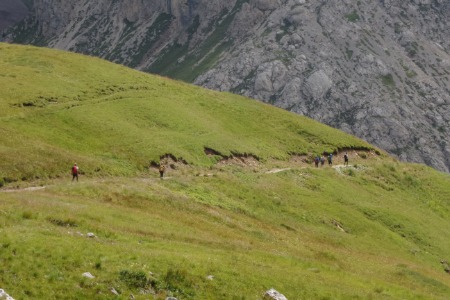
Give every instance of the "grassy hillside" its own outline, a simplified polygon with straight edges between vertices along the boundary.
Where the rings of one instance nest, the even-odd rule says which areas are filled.
[[[127,299],[132,295],[137,299],[164,299],[169,296],[185,299],[261,299],[264,292],[273,287],[290,299],[446,299],[450,293],[450,275],[446,271],[450,257],[450,177],[424,166],[399,163],[365,142],[305,118],[235,95],[213,92],[170,80],[141,73],[97,59],[45,49],[0,44],[0,182],[0,287],[16,299]],[[311,155],[335,151],[335,165],[316,168],[310,164]],[[164,156],[170,165],[164,180],[158,179],[156,169],[147,167],[157,164]],[[78,183],[70,182],[69,168],[76,161],[83,172]],[[350,152],[350,166],[343,166],[341,149]],[[89,279],[81,275],[88,271],[96,278]],[[95,233],[95,238],[86,237],[89,232]]]
[[[210,166],[217,161],[204,155],[204,147],[211,148],[226,156],[236,153],[250,153],[264,160],[271,158],[287,159],[289,153],[310,153],[334,150],[347,147],[372,148],[371,146],[353,137],[312,121],[258,102],[233,95],[208,91],[179,82],[152,76],[93,58],[30,47],[19,48],[1,43],[0,82],[4,88],[1,95],[0,109],[2,144],[0,155],[9,159],[0,161],[0,167],[5,177],[14,180],[24,177],[28,179],[61,175],[74,160],[83,161],[84,171],[89,174],[99,169],[102,174],[128,175],[144,168],[151,161],[159,161],[159,156],[169,153],[194,165]]]

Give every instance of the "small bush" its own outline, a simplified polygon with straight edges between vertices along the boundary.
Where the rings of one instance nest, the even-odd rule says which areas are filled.
[[[25,219],[32,219],[33,217],[33,216],[32,212],[28,211],[26,211],[22,213],[22,218]]]
[[[168,290],[182,294],[187,295],[193,296],[195,293],[192,287],[195,286],[194,281],[190,277],[187,271],[183,269],[182,270],[178,269],[172,270],[174,269],[169,269],[166,274],[164,278]]]
[[[381,76],[381,79],[384,85],[390,88],[394,88],[395,86],[395,82],[393,77],[392,74],[389,74]]]
[[[346,170],[346,174],[349,176],[350,176],[354,177],[356,174],[356,173],[353,168],[349,168],[351,169]]]
[[[365,153],[361,153],[359,156],[364,159],[368,158],[367,157],[367,154]]]
[[[355,9],[353,12],[345,16],[347,20],[351,22],[355,22],[359,20],[360,18],[357,12],[356,11]]]
[[[51,223],[58,226],[65,227],[78,227],[78,226],[75,221],[69,218],[70,219],[64,220],[58,219],[49,217],[49,218],[46,219]]]
[[[124,282],[130,288],[144,288],[147,284],[147,278],[144,272],[142,271],[135,271],[122,270],[119,274],[119,279]]]

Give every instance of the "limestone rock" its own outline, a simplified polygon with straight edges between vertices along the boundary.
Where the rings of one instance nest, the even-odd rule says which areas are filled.
[[[12,0],[2,0],[0,3],[0,31],[5,29],[24,19],[28,15],[29,11],[28,9],[22,1]]]
[[[278,0],[251,0],[250,3],[254,5],[257,9],[265,11],[266,10],[272,10],[279,6],[280,5],[280,1]]]
[[[315,72],[311,75],[311,76],[307,78],[305,86],[305,93],[311,97],[315,99],[321,99],[330,88],[332,87],[333,83],[330,78],[326,75],[324,71],[320,70]]]
[[[0,299],[10,300],[14,300],[14,298],[9,295],[2,289],[0,289]]]
[[[110,289],[111,293],[112,293],[117,296],[119,296],[120,295],[114,287],[111,287]]]
[[[267,300],[287,300],[287,298],[285,296],[274,289],[271,289],[267,291],[266,292],[264,295],[264,299]]]
[[[82,274],[82,276],[87,278],[92,279],[96,277],[94,276],[90,273],[90,272],[86,272]]]
[[[257,95],[262,99],[267,99],[277,91],[284,85],[284,80],[286,76],[287,69],[281,61],[276,60],[276,61],[269,62],[261,65],[257,70],[254,88]]]

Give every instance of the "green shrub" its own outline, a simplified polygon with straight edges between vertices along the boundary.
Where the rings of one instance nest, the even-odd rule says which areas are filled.
[[[119,274],[119,279],[125,283],[129,288],[144,288],[147,284],[147,278],[144,272],[142,271],[137,271],[122,270]]]
[[[345,173],[349,176],[350,176],[354,177],[356,174],[356,173],[353,168],[348,168],[350,169],[347,169]]]
[[[51,223],[58,226],[65,227],[78,227],[78,226],[75,221],[69,218],[65,220],[63,220],[55,218],[48,217],[47,220]]]
[[[348,21],[351,22],[355,22],[359,20],[360,18],[357,12],[356,11],[355,9],[353,12],[345,16]]]
[[[33,216],[32,212],[28,211],[24,211],[22,214],[22,218],[25,219],[32,219],[33,217]]]
[[[392,74],[389,74],[381,76],[381,79],[384,85],[390,88],[394,88],[395,86],[395,82],[393,77]]]
[[[194,293],[192,287],[195,285],[193,280],[189,276],[188,272],[182,268],[182,270],[178,269],[169,269],[166,274],[164,278],[165,283],[168,290],[174,292],[186,295],[191,295],[191,297]]]

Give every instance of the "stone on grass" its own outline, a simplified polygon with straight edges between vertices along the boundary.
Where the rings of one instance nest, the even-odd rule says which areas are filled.
[[[86,272],[82,274],[82,276],[88,278],[92,279],[96,277],[94,276],[89,272]]]
[[[114,295],[119,296],[119,294],[114,287],[111,287],[110,290]]]
[[[264,297],[263,299],[268,300],[287,300],[287,298],[285,296],[274,289],[273,288],[265,292]]]
[[[9,295],[2,289],[0,289],[0,299],[10,300],[14,300],[14,298],[13,298]]]
[[[90,232],[88,234],[87,232],[87,237],[91,238],[95,238],[96,237],[94,233]]]

